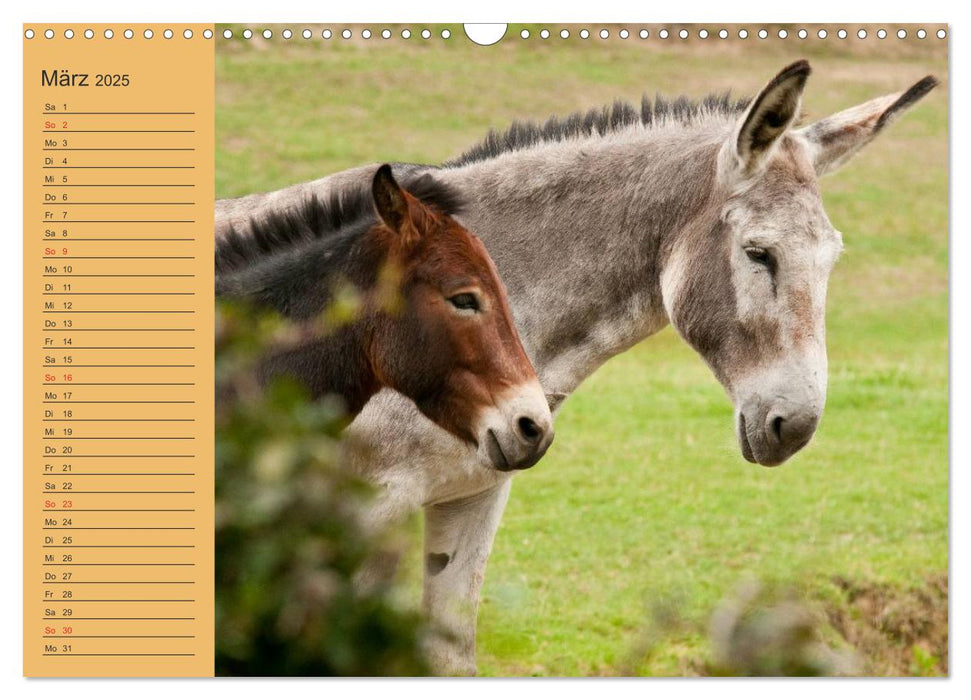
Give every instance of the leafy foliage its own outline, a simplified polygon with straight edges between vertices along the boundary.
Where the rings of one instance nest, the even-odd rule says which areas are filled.
[[[340,675],[421,675],[427,670],[419,648],[423,626],[417,613],[400,609],[393,603],[391,580],[364,587],[355,583],[366,563],[389,547],[388,537],[367,527],[362,514],[373,496],[370,486],[337,467],[338,437],[347,420],[338,402],[310,402],[302,387],[283,379],[263,388],[256,382],[252,364],[266,345],[285,342],[290,331],[277,320],[239,307],[220,307],[217,324],[216,530],[216,673],[220,675],[301,676]]]

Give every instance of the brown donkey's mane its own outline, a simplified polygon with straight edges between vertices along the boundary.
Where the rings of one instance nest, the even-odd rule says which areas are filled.
[[[264,217],[251,217],[247,233],[242,233],[232,228],[216,242],[215,257],[215,270],[217,275],[235,272],[275,254],[318,241],[337,243],[338,237],[354,237],[367,231],[377,220],[370,188],[364,186],[341,192],[334,192],[325,201],[312,194],[294,207],[273,211]],[[458,191],[436,179],[430,174],[424,173],[410,178],[402,178],[402,185],[413,197],[447,215],[454,215],[461,211],[464,202]]]

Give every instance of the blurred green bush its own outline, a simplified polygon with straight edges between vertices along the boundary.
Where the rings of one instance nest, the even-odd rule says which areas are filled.
[[[428,670],[421,653],[423,624],[417,612],[400,608],[392,600],[394,581],[387,580],[362,588],[353,582],[368,560],[385,552],[390,543],[386,533],[372,533],[363,524],[362,510],[373,495],[370,486],[337,468],[338,437],[347,420],[338,402],[311,402],[301,386],[283,379],[262,388],[255,379],[254,364],[268,346],[288,342],[293,331],[281,321],[240,306],[220,303],[217,307],[216,510],[216,610],[215,669],[217,675],[277,676],[403,676],[424,675]]]

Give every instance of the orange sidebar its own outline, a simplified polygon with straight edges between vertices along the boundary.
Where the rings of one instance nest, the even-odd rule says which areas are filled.
[[[213,249],[214,149],[214,44],[211,25],[30,25],[25,28],[24,53],[24,673],[28,676],[205,676],[213,674]]]

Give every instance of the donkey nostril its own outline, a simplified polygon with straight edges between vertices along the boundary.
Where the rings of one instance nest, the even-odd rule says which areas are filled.
[[[522,437],[529,443],[535,443],[539,442],[543,434],[543,430],[529,417],[523,416],[518,419],[517,424]]]
[[[771,422],[771,426],[773,434],[777,441],[781,443],[782,441],[782,428],[784,420],[781,416],[776,416]]]

